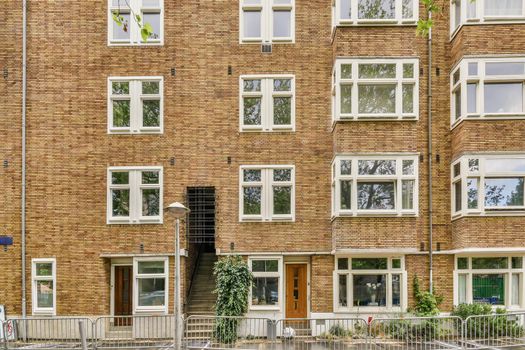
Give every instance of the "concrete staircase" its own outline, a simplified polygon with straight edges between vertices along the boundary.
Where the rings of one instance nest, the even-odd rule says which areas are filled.
[[[187,315],[214,315],[214,307],[216,299],[216,295],[211,292],[215,289],[215,279],[213,275],[213,267],[217,259],[216,253],[202,252],[199,258],[197,270],[192,281],[192,285],[187,307]]]

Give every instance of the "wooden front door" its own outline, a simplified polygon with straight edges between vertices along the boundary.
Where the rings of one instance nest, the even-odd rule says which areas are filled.
[[[307,264],[286,264],[286,318],[307,318]]]
[[[132,266],[115,266],[114,287],[114,316],[127,316],[132,315]],[[131,325],[131,318],[125,317],[115,317],[115,326],[126,326]]]

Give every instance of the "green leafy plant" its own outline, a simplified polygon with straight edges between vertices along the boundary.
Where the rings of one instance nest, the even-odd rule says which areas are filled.
[[[121,0],[124,1],[127,7],[131,13],[131,17],[135,20],[141,31],[141,36],[143,41],[146,42],[153,34],[153,28],[150,23],[143,23],[142,18],[139,14],[135,13],[129,4],[128,0]],[[118,2],[118,6],[117,10],[112,12],[112,16],[113,20],[119,27],[123,27],[123,31],[126,32],[129,30],[129,24],[127,20],[122,16],[120,8],[120,0]]]
[[[329,334],[335,337],[342,338],[346,337],[350,337],[352,334],[352,332],[341,325],[340,324],[336,324],[332,326],[331,326],[329,330]]]
[[[442,16],[445,6],[445,0],[421,0],[421,2],[425,7],[425,12],[428,14],[432,14],[432,16]],[[418,20],[417,27],[416,31],[418,35],[425,36],[425,37],[429,35],[430,30],[434,25],[434,20],[429,16],[425,19],[423,18]],[[471,2],[475,2],[477,0],[468,0]]]
[[[434,294],[436,292],[425,291],[421,291],[418,276],[415,276],[413,282],[413,290],[414,298],[416,303],[412,310],[415,315],[419,317],[423,317],[436,316],[440,314],[439,306],[443,300],[442,296]]]
[[[249,289],[253,280],[253,276],[246,262],[239,256],[229,256],[219,260],[215,264],[213,272],[216,278],[216,288],[214,292],[217,296],[216,306],[215,304],[216,315],[220,316],[217,321],[215,327],[215,338],[221,343],[234,343],[237,339],[237,330],[239,321],[236,317],[242,316],[247,312]]]

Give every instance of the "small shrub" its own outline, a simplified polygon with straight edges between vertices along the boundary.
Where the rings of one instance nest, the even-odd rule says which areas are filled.
[[[339,338],[346,337],[352,336],[351,335],[351,331],[346,329],[342,325],[338,324],[334,324],[336,325],[331,326],[329,330],[329,334],[335,337],[341,337]]]
[[[413,286],[414,298],[416,303],[412,311],[415,315],[419,317],[423,317],[436,316],[440,314],[439,306],[443,300],[442,296],[437,295],[433,292],[426,291],[422,292],[420,289],[419,280],[417,276],[415,276],[413,282]]]

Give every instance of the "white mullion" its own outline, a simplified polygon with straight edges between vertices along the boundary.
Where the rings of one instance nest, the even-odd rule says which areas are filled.
[[[359,80],[358,73],[358,67],[359,63],[357,61],[353,61],[351,66],[352,82],[351,95],[352,93],[351,100],[351,109],[352,117],[354,118],[358,118],[359,114],[358,103],[358,84]],[[354,1],[351,2],[354,3]]]
[[[263,92],[263,102],[264,107],[262,119],[263,130],[268,131],[272,130],[273,120],[273,78],[263,78],[261,82],[262,86],[261,88]]]
[[[484,89],[485,81],[486,77],[485,72],[485,61],[481,60],[482,61],[478,61],[478,74],[479,78],[478,89],[478,100],[477,108],[479,108],[478,114],[483,118],[486,114],[485,108]]]
[[[142,198],[141,183],[141,177],[142,171],[136,170],[132,170],[134,171],[130,171],[130,181],[131,185],[130,196],[130,213],[132,213],[132,220],[136,222],[141,216],[141,202]]]
[[[358,174],[357,176],[358,168],[358,162],[359,158],[354,158],[353,160],[352,158],[351,169],[351,176],[352,180],[351,185],[351,212],[355,215],[357,214],[358,208],[358,201],[357,184]]]
[[[142,103],[143,103],[141,91],[142,90],[141,81],[137,80],[131,80],[130,83],[130,92],[131,96],[130,109],[130,126],[131,132],[135,133],[139,131],[142,118]]]
[[[262,42],[271,42],[272,35],[271,34],[271,27],[273,23],[272,15],[271,0],[261,0],[262,9],[261,14],[261,23],[262,27],[261,30]]]
[[[273,189],[272,184],[271,177],[273,174],[273,169],[265,168],[267,169],[261,169],[263,178],[262,187],[263,185],[262,191],[263,195],[262,202],[264,203],[262,213],[263,211],[263,220],[267,220],[267,221],[271,220],[273,207],[272,202],[273,198],[272,193]]]
[[[402,1],[400,0],[395,0],[395,17],[396,21],[398,24],[402,22],[403,18],[402,17]],[[414,3],[417,0],[413,0]]]
[[[397,79],[396,88],[395,109],[397,118],[395,119],[400,119],[403,114],[402,105],[403,107],[403,95],[402,91],[403,81],[403,61],[398,61],[396,64],[396,81]],[[397,12],[397,4],[402,0],[396,0],[396,14]],[[414,71],[416,66],[413,66]],[[413,94],[416,94],[415,90]],[[415,110],[415,104],[414,107]]]
[[[354,22],[358,21],[358,1],[360,0],[351,0],[351,18],[352,22]]]

